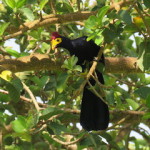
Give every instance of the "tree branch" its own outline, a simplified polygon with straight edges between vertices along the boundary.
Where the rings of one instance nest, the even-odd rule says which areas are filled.
[[[62,60],[57,61],[53,59],[48,55],[46,54],[41,54],[35,53],[29,56],[26,56],[14,59],[5,59],[5,58],[0,60],[0,71],[4,70],[9,70],[13,72],[17,72],[30,71],[51,70],[55,71],[56,70],[63,70],[61,67],[63,63]],[[106,57],[105,60],[105,72],[108,73],[128,73],[126,74],[133,73],[142,73],[142,72],[137,65],[137,58],[133,57],[118,57],[120,58],[112,57]]]
[[[45,16],[42,17],[42,19],[40,18],[31,22],[27,22],[22,25],[21,24],[19,28],[13,27],[15,26],[11,27],[11,26],[7,28],[7,32],[11,34],[4,37],[3,36],[3,40],[5,40],[16,37],[17,36],[22,34],[27,31],[32,29],[36,29],[42,26],[46,26],[54,24],[61,24],[73,22],[78,21],[82,21],[88,19],[88,17],[92,15],[96,15],[97,11],[81,11],[83,12],[78,12],[66,14],[61,15],[57,14],[53,14]],[[124,0],[117,3],[120,7],[123,7],[125,5],[133,4],[131,3],[134,1],[130,0]],[[116,3],[115,5],[111,5],[110,10],[108,11],[114,10],[116,6],[115,7]]]

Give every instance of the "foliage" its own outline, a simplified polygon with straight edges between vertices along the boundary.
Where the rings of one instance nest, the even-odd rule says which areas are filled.
[[[82,95],[78,95],[74,100],[74,93],[84,81],[84,77],[88,72],[82,73],[82,68],[76,64],[79,58],[73,56],[69,58],[67,50],[61,50],[55,57],[54,52],[50,51],[51,58],[57,60],[66,58],[62,66],[67,71],[48,71],[44,70],[35,72],[31,71],[14,74],[2,66],[3,70],[0,75],[0,83],[1,87],[0,92],[0,127],[2,135],[2,140],[0,137],[0,149],[13,150],[22,150],[26,149],[30,150],[57,149],[82,149],[87,148],[104,150],[109,148],[113,150],[136,149],[148,149],[150,141],[149,140],[150,132],[144,128],[150,126],[149,120],[150,118],[150,86],[150,78],[148,74],[150,70],[150,16],[150,5],[149,0],[123,1],[123,5],[120,5],[121,0],[110,1],[108,0],[98,0],[91,2],[88,0],[83,1],[77,0],[54,0],[54,2],[46,0],[36,1],[38,0],[2,0],[0,4],[0,52],[3,58],[17,58],[23,56],[30,55],[30,53],[45,53],[49,51],[50,47],[49,38],[50,32],[58,30],[62,34],[71,38],[76,38],[84,35],[88,35],[88,40],[94,40],[96,44],[101,45],[103,44],[105,49],[104,53],[106,57],[138,57],[138,64],[142,71],[147,72],[147,74],[104,74],[106,88],[103,88],[106,94],[106,99],[111,111],[111,122],[110,127],[107,131],[92,132],[88,133],[80,129],[79,122],[79,116],[80,104]],[[31,25],[34,20],[42,20],[47,15],[55,13],[60,15],[72,13],[79,11],[92,11],[91,15],[88,19],[84,19],[80,21],[64,24],[49,25],[40,27],[36,26],[30,31],[27,26],[26,30],[21,30],[20,26],[27,22]],[[20,46],[19,51],[11,46],[13,45],[6,46],[6,40],[3,40],[10,35],[15,39],[15,43]],[[132,131],[139,133],[143,137],[141,138],[132,135]],[[23,33],[18,36],[14,35],[19,32]],[[133,112],[131,115],[129,112]]]

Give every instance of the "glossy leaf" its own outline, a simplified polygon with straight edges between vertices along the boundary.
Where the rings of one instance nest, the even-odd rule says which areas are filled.
[[[70,131],[65,127],[65,126],[55,122],[51,122],[50,125],[51,130],[52,129],[54,133],[58,135],[62,133]]]
[[[142,0],[144,1],[144,5],[148,8],[150,8],[150,5],[149,0]]]
[[[16,51],[10,48],[6,48],[7,53],[8,53],[12,56],[16,57],[17,59],[20,55],[19,52]]]
[[[67,83],[66,85],[67,81],[68,77],[69,77],[67,73],[60,73],[57,78],[57,91],[60,93],[62,93],[65,89],[67,85]]]
[[[18,133],[22,133],[27,132],[26,121],[26,119],[22,116],[18,116],[16,120],[12,122],[12,127],[14,131]]]
[[[69,69],[73,69],[76,64],[78,60],[78,58],[77,57],[73,55],[73,56],[68,59],[65,60],[63,66],[64,68]]]
[[[95,29],[98,22],[98,18],[95,16],[90,16],[86,22],[85,23],[86,28],[93,29]]]
[[[31,9],[27,8],[22,8],[21,11],[23,12],[24,16],[26,16],[28,20],[33,21],[35,18],[33,12],[32,13]]]
[[[97,16],[98,16],[98,21],[100,28],[102,26],[102,22],[104,17],[108,11],[110,7],[111,6],[105,6],[101,8],[100,7],[100,11],[99,9]]]
[[[136,91],[135,89],[135,93],[139,95],[141,97],[145,99],[146,99],[150,92],[150,87],[142,87],[138,88]]]
[[[0,24],[0,36],[2,36],[9,25],[11,23],[4,23]]]
[[[9,95],[12,101],[16,102],[19,101],[20,95],[20,93],[12,84],[8,83],[7,82],[6,87],[7,91],[8,89]]]
[[[40,6],[40,10],[43,10],[44,6],[47,4],[48,0],[41,0],[39,6]]]
[[[16,3],[15,0],[5,0],[6,4],[13,9],[16,7]]]
[[[15,0],[16,4],[16,8],[21,8],[23,5],[24,7],[24,5],[26,2],[26,0]]]
[[[131,24],[132,22],[131,17],[128,11],[126,10],[120,10],[118,14],[120,18],[121,19],[127,24]]]
[[[149,107],[150,109],[150,95],[149,93],[146,99],[146,103],[147,107]]]
[[[130,106],[131,106],[133,110],[136,110],[139,106],[139,104],[133,100],[131,99],[126,99],[126,100],[129,105]]]

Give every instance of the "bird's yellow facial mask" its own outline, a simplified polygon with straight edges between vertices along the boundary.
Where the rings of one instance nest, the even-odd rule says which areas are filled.
[[[51,47],[53,51],[57,46],[59,44],[63,41],[62,40],[61,38],[54,38],[56,39],[52,39],[51,42]]]

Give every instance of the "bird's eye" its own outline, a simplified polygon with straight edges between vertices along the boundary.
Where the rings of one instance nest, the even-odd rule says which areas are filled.
[[[58,42],[60,42],[60,39],[55,40]]]

